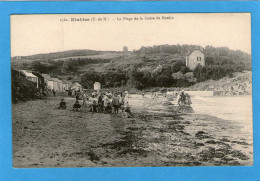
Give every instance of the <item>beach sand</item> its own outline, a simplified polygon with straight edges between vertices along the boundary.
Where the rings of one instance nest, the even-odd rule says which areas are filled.
[[[64,98],[68,105],[67,110],[61,110],[57,109],[61,97],[50,97],[46,100],[36,100],[12,105],[13,167],[18,168],[74,167],[142,167],[146,166],[150,167],[161,166],[214,166],[237,165],[253,165],[253,141],[251,136],[241,132],[242,127],[229,121],[206,115],[191,114],[181,115],[176,115],[171,112],[171,105],[163,104],[157,101],[159,111],[149,109],[143,105],[139,107],[132,107],[134,118],[124,118],[120,115],[96,113],[89,112],[87,107],[86,111],[78,112],[72,111],[72,106],[75,100],[71,98]],[[167,111],[160,111],[163,109]]]

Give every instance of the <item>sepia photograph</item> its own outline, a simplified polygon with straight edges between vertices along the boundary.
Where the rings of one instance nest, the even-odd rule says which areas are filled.
[[[254,162],[253,143],[252,82],[251,47],[251,13],[162,13],[144,14],[48,14],[10,15],[11,55],[12,136],[12,155],[14,168],[55,168],[78,167],[182,167],[205,166],[252,166]]]

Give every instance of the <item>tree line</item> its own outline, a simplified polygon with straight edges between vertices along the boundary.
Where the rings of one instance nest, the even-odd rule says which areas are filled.
[[[100,82],[104,88],[119,87],[128,87],[140,89],[145,89],[155,87],[186,87],[198,82],[205,81],[210,79],[217,80],[227,76],[232,77],[233,73],[238,71],[251,70],[251,55],[238,50],[231,50],[226,47],[220,47],[216,48],[211,46],[206,46],[203,51],[205,55],[205,61],[206,65],[204,67],[198,66],[192,71],[187,67],[185,65],[185,55],[194,49],[203,48],[195,45],[159,45],[161,46],[146,47],[142,47],[138,50],[133,51],[132,54],[110,59],[71,58],[57,61],[49,60],[43,62],[39,61],[35,61],[30,65],[34,70],[52,75],[65,75],[69,73],[78,74],[79,67],[92,64],[106,65],[98,71],[94,70],[87,70],[81,77],[81,84],[86,88],[93,88],[93,82]]]

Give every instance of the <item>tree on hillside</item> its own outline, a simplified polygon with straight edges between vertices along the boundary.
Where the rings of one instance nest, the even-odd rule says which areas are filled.
[[[85,88],[92,89],[93,87],[94,82],[98,82],[99,81],[99,77],[97,73],[93,71],[90,71],[86,73],[81,77],[81,82],[80,80],[81,85]]]
[[[182,70],[182,68],[186,66],[184,62],[185,61],[178,61],[175,63],[174,64],[172,67],[172,72],[174,73],[178,72]]]

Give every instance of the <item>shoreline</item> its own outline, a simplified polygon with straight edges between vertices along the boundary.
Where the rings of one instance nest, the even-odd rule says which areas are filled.
[[[150,167],[159,166],[208,166],[253,165],[253,147],[251,138],[238,134],[240,127],[232,124],[225,120],[206,115],[186,114],[188,115],[172,115],[169,111],[162,114],[150,113],[145,110],[142,112],[134,112],[134,118],[123,118],[119,116],[99,113],[81,112],[75,112],[70,110],[70,106],[67,110],[59,110],[54,109],[58,103],[60,97],[52,97],[45,100],[36,100],[12,105],[13,151],[13,166],[16,168],[35,168],[58,167],[123,167],[146,166]],[[68,104],[72,104],[74,100],[67,99]]]

